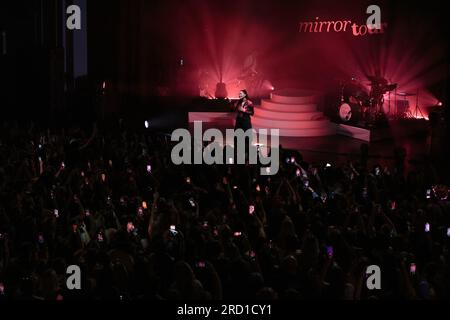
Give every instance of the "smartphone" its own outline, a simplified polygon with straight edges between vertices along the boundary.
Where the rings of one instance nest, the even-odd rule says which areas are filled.
[[[147,130],[149,127],[149,123],[146,119],[146,121],[144,121],[144,125]]]
[[[413,275],[415,275],[416,271],[416,265],[415,263],[411,263],[410,266],[410,273]]]
[[[146,168],[148,173],[151,173],[152,168],[151,165],[147,165],[147,167]]]
[[[255,210],[255,206],[254,205],[250,205],[249,208],[249,214],[252,215],[254,214]]]
[[[171,225],[169,230],[170,232],[173,236],[177,235],[177,233],[175,225]]]
[[[59,210],[58,209],[54,209],[54,214],[56,218],[59,218]]]
[[[396,208],[396,203],[397,202],[393,201],[391,203],[391,210],[395,210]]]
[[[143,209],[147,209],[147,205],[146,201],[143,201],[142,203],[142,207]]]
[[[430,225],[431,224],[427,223],[425,225],[425,232],[428,232],[426,233],[430,232]]]
[[[104,183],[106,179],[106,176],[103,172],[101,175],[101,178]]]
[[[189,201],[190,205],[194,208],[195,206],[195,202],[193,198],[190,198]]]
[[[99,232],[97,236],[97,241],[99,242],[103,242],[104,241],[104,237],[102,233],[103,232]]]
[[[240,232],[235,232],[234,235],[235,237],[239,237],[243,234]]]
[[[431,197],[431,189],[427,189],[426,194],[426,199],[430,199]]]
[[[381,168],[377,167],[375,169],[375,175],[379,176],[380,174],[380,169]]]
[[[65,168],[65,163],[63,162],[61,162],[61,169],[64,170]]]
[[[328,246],[326,247],[327,255],[327,256],[331,258],[332,256],[333,258],[333,252],[334,254],[333,249],[333,247],[332,246]]]
[[[256,191],[259,192],[261,191],[259,184],[256,186]]]
[[[81,177],[84,177],[85,175],[84,171],[81,171]]]
[[[325,167],[328,168],[332,167],[331,166],[331,164],[330,163],[326,163]]]
[[[191,178],[189,177],[186,178],[186,183],[189,184],[191,183]]]
[[[290,160],[290,161],[293,165],[296,161],[294,156],[292,156]]]
[[[298,169],[296,171],[296,177],[297,177],[301,176],[301,171],[302,170]]]

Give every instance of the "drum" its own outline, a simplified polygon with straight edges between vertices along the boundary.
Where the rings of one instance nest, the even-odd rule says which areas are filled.
[[[338,114],[339,112],[339,118],[345,123],[356,122],[359,120],[360,112],[360,106],[357,104],[346,103],[342,103],[339,107]]]

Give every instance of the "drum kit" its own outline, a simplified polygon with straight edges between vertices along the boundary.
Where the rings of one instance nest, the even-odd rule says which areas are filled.
[[[390,83],[382,77],[376,76],[368,76],[370,90],[367,90],[365,86],[360,81],[355,78],[348,80],[340,81],[340,103],[338,113],[340,120],[345,123],[373,125],[377,122],[387,117],[396,118],[404,118],[408,117],[407,112],[409,108],[407,97],[417,95],[412,93],[400,92],[397,93],[397,83]],[[394,95],[395,99],[395,108],[391,109],[391,92],[395,91]],[[397,101],[397,97],[403,97],[403,100]],[[385,96],[387,93],[387,106],[385,103]]]

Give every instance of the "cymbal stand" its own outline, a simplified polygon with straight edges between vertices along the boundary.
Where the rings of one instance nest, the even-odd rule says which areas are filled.
[[[419,89],[417,89],[416,100],[416,104],[414,114],[414,116],[417,120],[418,114],[419,111],[420,113],[420,114],[423,119],[425,118],[421,109],[418,103],[419,99]]]

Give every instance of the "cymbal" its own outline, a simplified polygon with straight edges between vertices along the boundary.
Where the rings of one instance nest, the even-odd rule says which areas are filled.
[[[405,97],[410,96],[414,96],[415,94],[415,93],[399,92],[397,92],[396,95]]]

